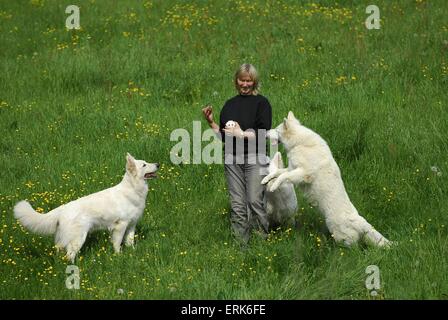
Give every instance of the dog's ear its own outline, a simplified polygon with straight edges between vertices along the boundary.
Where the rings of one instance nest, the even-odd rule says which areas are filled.
[[[277,168],[282,169],[280,168],[284,168],[284,166],[281,154],[280,152],[276,152],[274,156],[272,161],[273,161]]]
[[[286,118],[284,118],[283,125],[285,130],[289,129],[288,128],[288,119]]]
[[[292,111],[289,111],[288,116],[287,115],[288,120],[295,120],[296,119]]]
[[[127,160],[126,169],[130,174],[135,175],[137,170],[134,157],[130,154],[128,152],[126,158]]]
[[[281,169],[282,168],[284,168],[284,166],[281,154],[280,152],[276,152],[276,154],[274,156],[274,160],[276,163],[277,167]]]
[[[127,159],[132,158],[130,159],[135,160],[135,158],[128,152],[127,151],[126,157]]]
[[[299,124],[300,125],[301,125],[301,121],[300,123],[299,119],[296,118],[292,111],[289,111],[287,118],[290,121],[292,121]]]
[[[278,169],[278,164],[277,160],[279,151],[278,153],[277,151],[271,159],[270,158],[268,170],[269,173],[273,173],[277,171]]]

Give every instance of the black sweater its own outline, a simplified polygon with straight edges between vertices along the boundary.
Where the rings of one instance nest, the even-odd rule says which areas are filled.
[[[272,121],[272,109],[268,99],[261,95],[238,95],[226,101],[226,102],[220,113],[220,129],[222,138],[224,142],[226,137],[223,131],[222,131],[228,121],[232,120],[238,122],[242,130],[245,131],[252,128],[257,136],[257,140],[250,143],[256,143],[256,152],[266,154],[266,150],[258,150],[258,139],[266,139],[265,134],[267,130],[271,129]],[[244,145],[244,154],[248,154],[248,140],[245,138]],[[239,154],[236,149],[236,138],[233,138],[233,154]],[[266,130],[257,131],[260,129],[264,129]]]

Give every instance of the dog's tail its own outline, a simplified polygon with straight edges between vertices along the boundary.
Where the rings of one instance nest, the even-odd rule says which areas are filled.
[[[51,212],[47,214],[40,214],[34,210],[30,204],[26,201],[20,201],[15,205],[14,210],[14,214],[15,218],[19,220],[22,225],[29,230],[35,233],[46,235],[55,234],[58,222],[58,218],[59,214],[56,212]]]

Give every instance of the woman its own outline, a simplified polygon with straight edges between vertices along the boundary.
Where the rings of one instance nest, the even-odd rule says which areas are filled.
[[[243,64],[237,71],[234,78],[237,95],[227,101],[221,111],[219,125],[215,123],[211,105],[202,109],[204,116],[213,130],[222,137],[224,144],[225,164],[224,164],[226,180],[231,202],[231,212],[230,216],[232,229],[236,237],[247,245],[252,229],[257,228],[257,232],[265,239],[268,234],[268,220],[264,204],[264,194],[265,188],[260,182],[267,173],[266,140],[266,131],[271,129],[272,119],[272,109],[268,100],[258,93],[259,89],[259,80],[257,72],[254,66],[250,64]]]

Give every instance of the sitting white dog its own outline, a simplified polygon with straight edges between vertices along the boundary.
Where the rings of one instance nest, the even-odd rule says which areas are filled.
[[[267,185],[265,194],[266,200],[266,213],[267,211],[270,226],[274,228],[281,226],[294,226],[294,214],[296,213],[298,205],[296,194],[294,189],[294,185],[290,182],[286,181],[281,185],[275,191],[271,191],[271,187],[275,180],[271,180]],[[268,169],[268,174],[276,174],[277,171],[284,168],[284,166],[280,152],[276,152],[272,159],[270,161]]]
[[[347,195],[341,176],[340,170],[333,157],[329,147],[322,137],[310,129],[305,127],[294,117],[293,113],[289,112],[288,117],[276,128],[268,131],[268,137],[284,144],[287,153],[289,165],[289,169],[281,169],[274,173],[266,175],[261,184],[265,184],[276,177],[269,190],[273,192],[287,181],[300,186],[305,195],[312,203],[316,203],[325,217],[326,224],[335,240],[349,246],[362,239],[369,243],[379,246],[390,246],[390,242],[370,225],[364,218],[360,216]]]
[[[14,214],[24,227],[35,233],[46,235],[55,234],[55,242],[58,249],[66,248],[66,257],[73,263],[78,252],[84,243],[90,230],[109,228],[112,234],[111,238],[115,252],[119,252],[124,237],[126,246],[133,246],[134,242],[135,227],[144,210],[148,190],[147,179],[155,178],[159,166],[156,162],[151,164],[141,160],[135,160],[128,152],[127,157],[126,172],[123,179],[118,185],[96,193],[80,198],[56,208],[46,214],[38,214],[27,201],[20,201],[14,208]]]

